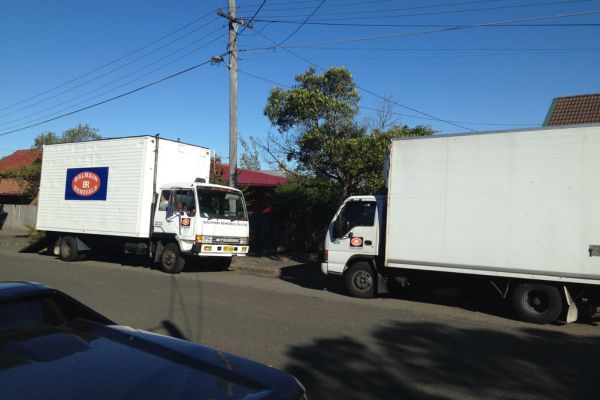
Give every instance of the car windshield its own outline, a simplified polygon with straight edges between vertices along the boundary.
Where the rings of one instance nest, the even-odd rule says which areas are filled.
[[[223,188],[217,188],[197,187],[198,201],[200,209],[200,216],[204,218],[215,219],[243,220],[244,221],[248,220],[243,197],[240,192],[235,191]]]

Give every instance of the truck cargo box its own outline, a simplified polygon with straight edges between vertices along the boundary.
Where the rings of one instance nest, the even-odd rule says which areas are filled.
[[[387,223],[385,265],[392,267],[579,282],[600,283],[600,126],[510,131],[492,133],[425,137],[393,141],[389,161]]]
[[[184,181],[192,182],[198,177],[208,182],[210,165],[210,150],[206,148],[163,139],[151,136],[132,137],[50,145],[44,145],[37,222],[36,228],[40,230],[147,238],[150,233],[153,197],[156,189],[169,182]]]

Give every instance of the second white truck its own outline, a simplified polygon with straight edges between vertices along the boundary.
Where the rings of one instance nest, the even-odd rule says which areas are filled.
[[[167,273],[178,273],[183,270],[187,257],[211,257],[214,265],[227,269],[233,256],[245,256],[249,250],[249,223],[243,194],[237,189],[208,183],[210,167],[210,149],[163,139],[156,136],[140,136],[44,146],[36,230],[46,231],[55,244],[54,253],[67,261],[77,260],[92,251],[105,252],[111,249],[118,249],[131,254],[149,254]]]
[[[510,299],[517,315],[523,320],[547,324],[562,316],[569,322],[577,319],[578,312],[591,313],[600,303],[600,125],[589,126],[548,128],[460,135],[443,135],[392,140],[386,172],[387,194],[372,196],[352,196],[344,202],[330,224],[325,241],[325,260],[322,265],[322,273],[343,276],[348,292],[356,297],[370,297],[385,291],[390,281],[406,284],[432,275],[469,278],[473,281],[489,281],[503,298]]]

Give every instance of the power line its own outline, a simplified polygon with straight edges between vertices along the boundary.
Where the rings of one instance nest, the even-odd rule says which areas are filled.
[[[363,0],[365,1],[355,2],[350,3],[344,1],[336,3],[332,1],[330,6],[324,6],[330,8],[333,7],[359,5],[392,2],[397,0]],[[307,0],[303,1],[294,1],[294,4],[303,4],[316,3],[321,0]],[[253,4],[247,4],[235,7],[238,9],[252,8],[258,5],[258,3]],[[271,0],[271,5],[278,5],[283,4],[288,5],[290,0],[285,0],[281,2]],[[288,8],[283,9],[285,10],[302,9],[312,9],[314,6],[305,6],[307,7],[296,8],[298,7]],[[498,0],[479,0],[482,1],[500,1]],[[274,10],[273,7],[269,9]]]
[[[490,123],[480,122],[460,121],[456,121],[452,120],[448,122],[460,124],[480,125],[489,126],[538,126],[540,123]],[[256,79],[264,81],[268,83],[288,89],[292,89],[293,87],[289,85],[285,84],[245,71],[238,69],[238,72]],[[425,120],[434,121],[438,121],[437,119],[414,115],[392,112],[390,114],[404,117]],[[374,111],[378,111],[378,109],[371,107],[359,105],[358,108],[366,110]]]
[[[248,25],[251,25],[253,21],[264,6],[266,4],[267,0],[263,0],[259,7],[256,10],[254,14],[249,20],[247,23],[248,24],[243,24],[241,31],[237,34],[238,36],[242,34],[246,29]]]
[[[423,16],[451,14],[487,11],[495,11],[499,10],[520,8],[544,6],[553,6],[567,4],[589,2],[598,0],[566,0],[557,2],[546,2],[526,4],[502,6],[479,8],[471,8],[456,10],[449,10],[417,13],[389,14],[398,11],[406,11],[406,8],[386,9],[382,9],[370,11],[352,11],[344,12],[322,13],[321,18],[330,15],[335,17],[326,19],[329,21],[360,19],[374,19]],[[272,18],[285,18],[302,17],[302,15],[280,15],[276,16],[269,16]],[[377,14],[374,16],[368,16],[373,14]]]
[[[475,131],[476,130],[449,121],[441,118],[439,118],[433,115],[416,109],[402,104],[395,101],[392,102],[401,107],[436,120],[442,122],[449,124],[459,128],[471,131]],[[310,65],[311,65],[322,70],[326,69],[299,55],[284,47],[281,47],[287,52],[302,60]],[[383,100],[387,100],[382,96],[378,95],[373,92],[358,85],[356,87],[370,94]],[[275,43],[274,41],[262,33],[259,34],[270,42]]]
[[[168,42],[160,46],[159,47],[131,60],[126,63],[111,69],[97,76],[71,87],[54,94],[45,97],[33,103],[19,108],[7,113],[0,115],[0,118],[2,118],[15,113],[32,107],[50,100],[96,81],[128,66],[157,52],[170,45],[198,31],[207,27],[211,23],[219,19],[216,17],[207,24],[199,27]]]
[[[393,11],[401,11],[421,9],[428,9],[459,6],[464,5],[499,2],[503,0],[479,0],[475,1],[471,0],[471,1],[448,3],[428,5],[398,8],[389,10],[383,9],[382,12]],[[321,8],[334,8],[338,9],[342,7],[364,6],[367,2],[371,4],[385,2],[387,1],[378,1],[368,2],[365,1],[361,2],[352,2],[330,3]],[[313,9],[313,6],[305,6],[301,7],[286,7],[282,8],[270,7],[267,11],[274,12]],[[326,15],[340,15],[337,13],[327,13]],[[319,0],[314,0],[309,3],[315,3]],[[354,14],[362,12],[360,11],[355,11]],[[241,6],[237,8],[245,8],[245,6]],[[294,2],[295,5],[301,2]]]
[[[92,90],[44,109],[14,120],[6,122],[0,124],[2,126],[14,123],[40,114],[76,100],[109,86],[123,79],[136,74],[188,48],[192,45],[203,40],[222,29],[219,27],[203,37],[188,44],[179,49],[160,58],[145,66],[102,85]],[[190,55],[216,41],[217,37],[199,47],[197,47],[181,56],[146,73],[141,76],[126,82],[114,88],[60,110],[49,115],[44,116],[31,121],[32,122],[60,113],[70,108],[74,107],[112,92],[120,88],[124,87],[166,67]],[[13,129],[11,128],[3,128],[6,129]]]
[[[546,51],[569,52],[575,51],[594,52],[600,51],[600,48],[414,48],[404,47],[400,48],[396,47],[349,47],[347,46],[333,47],[313,46],[315,47],[306,46],[305,49],[311,49],[328,51],[329,50],[336,50],[381,51],[403,51],[401,52],[410,51]],[[251,52],[253,49],[246,49],[243,51]],[[262,51],[265,49],[261,48],[258,50]]]
[[[421,31],[406,32],[386,35],[380,35],[352,38],[347,39],[331,40],[281,46],[277,45],[276,43],[272,46],[260,48],[255,48],[239,51],[258,50],[262,49],[267,50],[271,50],[279,48],[283,49],[307,47],[309,46],[335,44],[385,39],[391,39],[400,37],[411,36],[450,31],[468,29],[478,28],[496,25],[551,19],[579,16],[599,14],[600,10],[594,10],[585,12],[546,16],[512,20],[498,21],[487,23],[476,24],[445,28]]]
[[[273,23],[290,24],[298,24],[322,26],[365,27],[459,27],[468,26],[468,24],[381,24],[359,23],[346,23],[324,22],[313,21],[311,22],[298,21],[282,20],[277,20],[259,19],[254,22],[263,22],[269,24]],[[561,24],[521,24],[499,25],[490,25],[490,27],[593,27],[600,26],[600,23],[565,23]]]
[[[319,4],[307,18],[295,29],[292,33],[279,43],[279,45],[282,45],[295,35],[309,20],[321,7],[325,2],[325,0],[322,0]]]
[[[4,136],[49,122],[71,115],[96,107],[129,95],[145,89],[188,72],[210,63],[213,60],[211,59],[187,68],[178,72],[165,77],[142,86],[124,93],[79,109],[61,115],[47,120],[24,127],[6,132],[0,134],[0,136]],[[222,53],[221,57],[228,53]]]
[[[482,122],[460,121],[454,121],[454,120],[450,122],[465,124],[474,125],[499,126],[539,126],[539,123],[490,123]],[[389,114],[400,116],[411,118],[426,120],[435,121],[435,119],[419,116],[414,115],[391,112]],[[374,111],[379,111],[378,109],[371,107],[363,106],[359,108]]]
[[[200,21],[213,14],[212,11],[198,18],[197,18],[186,24],[156,39],[151,42],[128,53],[114,60],[93,69],[67,81],[37,94],[29,97],[7,106],[0,108],[1,111],[8,109],[49,93],[59,88],[69,84],[118,62],[151,46],[175,34]]]

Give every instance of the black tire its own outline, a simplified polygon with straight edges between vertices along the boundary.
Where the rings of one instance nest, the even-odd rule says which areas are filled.
[[[545,324],[553,322],[561,315],[563,308],[563,301],[559,290],[554,286],[546,284],[528,283],[521,283],[514,288],[511,295],[513,309],[523,321],[540,324]]]
[[[345,287],[349,294],[354,297],[365,298],[372,298],[375,296],[376,290],[377,275],[371,266],[368,262],[356,262],[348,268],[344,275]]]
[[[229,270],[229,268],[232,262],[232,257],[216,257],[212,260],[214,261],[210,264],[215,268],[213,269],[221,271]]]
[[[79,257],[79,253],[77,249],[76,239],[74,237],[67,235],[62,238],[60,245],[60,258],[65,261],[75,261]]]
[[[160,258],[160,264],[163,271],[167,273],[174,274],[180,273],[184,269],[185,263],[185,259],[181,255],[177,244],[173,243],[168,243],[163,249]]]

